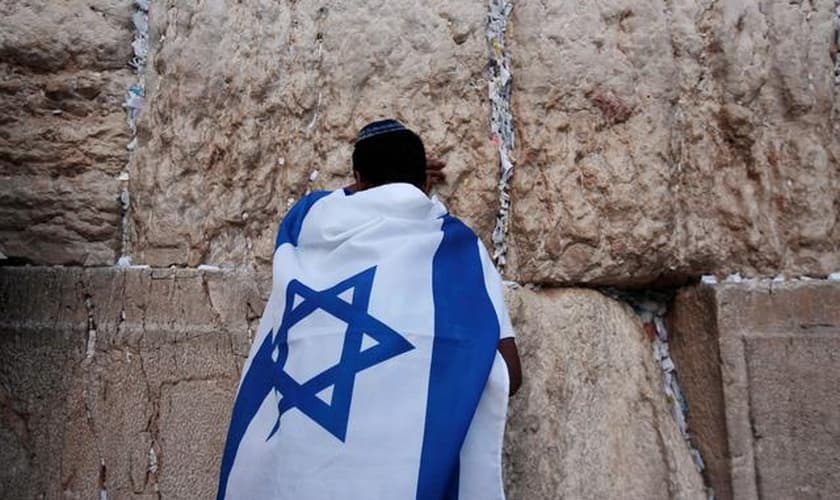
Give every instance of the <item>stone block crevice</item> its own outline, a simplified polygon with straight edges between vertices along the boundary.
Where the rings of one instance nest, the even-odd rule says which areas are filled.
[[[489,53],[488,78],[490,113],[490,137],[497,150],[499,165],[498,198],[499,204],[492,236],[492,242],[494,247],[492,257],[502,271],[507,262],[507,237],[509,221],[509,213],[511,209],[510,184],[514,171],[513,152],[515,142],[514,120],[511,107],[512,76],[510,66],[510,55],[506,39],[514,2],[507,0],[489,0],[488,24],[486,33]]]

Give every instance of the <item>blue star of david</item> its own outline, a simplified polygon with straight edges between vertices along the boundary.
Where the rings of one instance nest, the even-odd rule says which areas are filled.
[[[359,372],[413,349],[412,345],[394,330],[367,312],[376,268],[372,267],[323,291],[313,290],[297,280],[291,280],[286,291],[286,304],[282,321],[274,341],[277,352],[274,384],[281,397],[278,406],[278,421],[268,438],[279,429],[280,419],[284,413],[295,407],[341,441],[345,440],[355,376]],[[288,356],[288,330],[319,309],[324,311],[347,323],[340,361],[301,385],[282,369]],[[318,398],[316,394],[333,385],[332,399],[329,404]],[[378,343],[366,349],[362,349],[363,337],[366,333]],[[352,289],[352,304],[338,296]],[[303,299],[296,303],[297,295]]]
[[[220,491],[224,491],[237,451],[247,429],[267,396],[274,390],[280,394],[277,423],[266,439],[270,439],[279,429],[281,417],[289,410],[296,408],[342,442],[345,440],[355,377],[359,372],[411,350],[415,347],[393,329],[367,312],[376,268],[372,267],[322,291],[313,290],[297,280],[292,280],[286,288],[286,303],[281,324],[276,333],[269,332],[251,359],[251,363],[241,382],[234,405],[230,428],[224,450],[220,480]],[[347,323],[340,361],[302,384],[283,370],[289,353],[288,340],[289,329],[320,309]],[[333,385],[333,395],[329,405],[315,395]],[[378,343],[363,350],[363,335],[369,335]],[[352,289],[354,294],[350,303],[339,296]]]
[[[278,420],[268,439],[278,430],[283,414],[295,407],[341,441],[345,441],[355,377],[357,373],[413,349],[412,345],[393,329],[367,312],[376,268],[372,267],[325,290],[316,291],[297,280],[292,280],[286,290],[286,305],[281,323],[273,342],[276,357],[273,376],[274,388],[281,396],[278,406]],[[288,334],[292,327],[320,309],[347,323],[342,351],[338,364],[328,368],[304,383],[298,383],[283,369],[289,353]],[[331,402],[327,403],[316,396],[320,391],[333,386]],[[378,343],[366,349],[362,348],[364,334],[370,337]],[[352,289],[352,302],[346,301],[339,296]]]

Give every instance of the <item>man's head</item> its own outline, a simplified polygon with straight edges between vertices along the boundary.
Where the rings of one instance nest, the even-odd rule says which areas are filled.
[[[409,183],[425,191],[426,185],[426,158],[424,146],[420,137],[397,121],[389,119],[373,122],[362,128],[356,141],[352,159],[354,173],[359,188],[363,189],[391,183]]]

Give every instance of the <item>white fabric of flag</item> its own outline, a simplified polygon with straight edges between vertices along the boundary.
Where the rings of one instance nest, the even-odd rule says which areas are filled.
[[[274,257],[272,291],[240,380],[223,457],[218,499],[446,499],[503,500],[501,457],[509,377],[497,349],[498,339],[514,335],[504,302],[501,280],[480,240],[436,199],[407,184],[389,184],[352,194],[341,190],[308,194],[291,209],[280,226]]]

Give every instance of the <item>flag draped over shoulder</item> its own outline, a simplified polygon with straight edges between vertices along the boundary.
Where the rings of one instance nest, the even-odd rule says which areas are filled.
[[[468,227],[447,213],[442,204],[409,184],[389,184],[350,195],[340,191],[311,193],[292,207],[280,226],[273,262],[273,287],[240,382],[223,456],[218,499],[486,499],[504,499],[501,476],[501,450],[507,402],[508,374],[496,347],[500,338],[514,335],[503,300],[501,280],[480,241]]]

